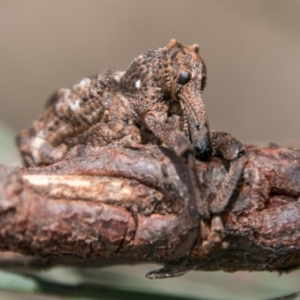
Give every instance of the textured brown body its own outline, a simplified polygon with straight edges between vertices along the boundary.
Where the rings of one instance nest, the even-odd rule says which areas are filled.
[[[40,117],[35,121],[30,129],[24,130],[18,135],[17,142],[26,166],[47,165],[57,162],[67,157],[73,157],[87,153],[91,153],[91,149],[114,143],[128,147],[137,147],[141,144],[164,144],[172,149],[179,156],[195,151],[200,159],[210,157],[214,150],[229,159],[236,157],[242,147],[240,143],[230,138],[231,144],[226,142],[226,151],[218,151],[219,137],[218,132],[210,132],[205,110],[201,96],[201,92],[205,84],[206,70],[204,63],[199,54],[198,45],[184,46],[172,39],[166,47],[151,50],[137,57],[131,64],[127,71],[123,72],[113,69],[108,69],[101,74],[83,79],[69,89],[61,89],[50,99]],[[222,137],[223,144],[227,140]]]

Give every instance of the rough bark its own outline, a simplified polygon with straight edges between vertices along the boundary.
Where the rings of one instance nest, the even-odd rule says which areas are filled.
[[[243,171],[238,183],[234,185],[234,191],[225,210],[219,214],[224,224],[223,242],[209,251],[204,251],[202,241],[211,222],[195,218],[192,206],[187,166],[174,157],[168,150],[155,147],[147,147],[143,150],[108,148],[100,148],[97,155],[63,161],[50,166],[37,168],[0,167],[0,250],[14,252],[19,254],[4,254],[0,255],[0,266],[7,266],[27,264],[43,266],[58,264],[79,264],[78,259],[84,259],[79,263],[85,265],[101,266],[120,263],[159,262],[169,265],[184,257],[191,269],[202,270],[221,270],[228,271],[249,270],[288,271],[299,267],[300,263],[300,150],[274,147],[261,149],[249,145],[246,149]],[[201,188],[202,198],[209,203],[211,207],[217,207],[218,193],[222,184],[227,179],[229,166],[228,162],[219,158],[213,158],[208,162],[197,162],[197,169]]]

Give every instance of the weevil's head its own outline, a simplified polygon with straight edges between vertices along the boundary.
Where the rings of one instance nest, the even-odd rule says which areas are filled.
[[[172,99],[178,99],[184,112],[188,125],[190,139],[195,149],[197,157],[201,159],[205,159],[210,157],[212,153],[212,146],[208,121],[204,105],[201,94],[206,84],[206,66],[199,54],[199,46],[195,44],[191,46],[185,46],[181,44],[176,40],[172,39],[165,48],[167,60],[168,60],[168,69],[166,73],[166,79],[165,83]]]
[[[181,44],[176,40],[172,38],[166,47],[153,49],[135,58],[125,73],[120,79],[120,86],[123,92],[129,97],[134,108],[142,114],[146,113],[156,101],[166,101],[167,99],[178,100],[185,116],[189,134],[190,141],[194,147],[196,154],[199,159],[205,159],[210,157],[212,153],[212,145],[209,130],[209,126],[201,93],[205,86],[206,80],[206,68],[204,62],[199,54],[199,48],[197,44],[190,46],[185,46]]]

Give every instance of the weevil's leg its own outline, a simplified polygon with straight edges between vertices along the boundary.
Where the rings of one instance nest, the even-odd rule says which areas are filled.
[[[242,143],[235,138],[230,134],[223,132],[212,130],[210,132],[214,151],[213,155],[218,155],[228,160],[232,160],[243,155],[244,153],[244,148]]]
[[[190,155],[189,154],[188,161],[188,167],[189,173],[188,180],[184,183],[188,184],[193,187],[193,189],[191,188],[189,189],[194,191],[194,198],[197,204],[197,206],[198,212],[201,218],[206,220],[206,219],[210,218],[210,215],[208,203],[203,197],[203,193],[201,191],[201,187],[198,176],[196,168],[196,165],[194,156]]]
[[[201,217],[205,219],[209,218],[208,204],[202,199],[201,195],[200,186],[196,170],[195,160],[194,156],[194,152],[192,146],[187,138],[184,133],[175,128],[169,124],[160,122],[153,113],[148,113],[144,118],[146,124],[149,129],[163,142],[170,148],[174,151],[179,158],[183,158],[187,162],[188,166],[189,173],[186,177],[189,179],[185,183],[193,187],[193,194],[197,200],[198,204],[198,210]]]
[[[231,135],[227,133],[211,130],[211,135],[213,146],[214,151],[214,155],[219,155],[228,160],[230,160],[230,167],[229,172],[218,193],[216,197],[210,206],[211,213],[216,214],[220,213],[224,210],[228,203],[244,168],[244,165],[247,159],[243,156],[244,152],[244,148],[243,144]]]
[[[193,148],[191,144],[188,139],[183,132],[174,127],[170,124],[161,122],[153,113],[149,112],[144,116],[144,120],[147,127],[153,132],[155,136],[159,138],[161,142],[165,143],[168,147],[174,151],[178,157],[188,157],[189,153],[193,154],[194,152]]]
[[[219,155],[226,159],[231,161],[230,166],[229,172],[218,193],[215,199],[211,204],[210,211],[214,214],[220,214],[227,205],[239,179],[243,170],[246,159],[242,156],[244,153],[244,148],[243,144],[231,135],[227,133],[212,130],[211,132],[212,144],[213,142],[214,155]]]
[[[224,235],[224,227],[223,222],[219,214],[223,212],[228,204],[230,199],[243,171],[245,164],[247,160],[247,157],[243,156],[235,159],[231,161],[231,165],[230,169],[217,194],[214,200],[210,204],[209,210],[212,215],[210,220],[201,220],[200,224],[201,232],[202,244],[201,244],[203,253],[207,254],[214,249],[222,244],[223,239]]]
[[[213,214],[219,214],[224,211],[224,210],[228,204],[233,192],[237,185],[238,181],[239,180],[244,169],[244,166],[247,160],[247,156],[241,156],[231,161],[230,167],[229,171],[218,192],[214,200],[211,202],[210,207],[210,212]]]
[[[17,139],[18,148],[21,153],[22,158],[23,162],[26,167],[37,166],[42,164],[49,165],[63,159],[68,150],[67,144],[62,143],[54,148],[45,138],[37,136],[30,136],[30,130],[25,130],[21,131]]]

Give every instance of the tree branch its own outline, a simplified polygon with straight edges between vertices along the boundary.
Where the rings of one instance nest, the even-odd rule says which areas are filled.
[[[206,252],[202,243],[211,220],[205,221],[197,219],[193,214],[187,166],[174,157],[170,151],[153,146],[138,150],[108,147],[100,148],[97,155],[63,161],[50,166],[37,168],[0,167],[0,249],[36,257],[26,258],[33,266],[63,264],[103,266],[120,263],[160,262],[172,267],[176,261],[184,259],[187,269],[236,271],[241,270],[268,270],[287,271],[299,267],[300,261],[300,153],[298,149],[276,148],[261,149],[251,146],[247,146],[243,166],[243,173],[234,189],[229,204],[220,216],[224,224],[223,242]],[[197,162],[197,170],[201,187],[202,198],[216,208],[220,186],[228,179],[228,162],[214,157],[208,162]],[[7,258],[0,257],[0,266],[8,266]],[[24,260],[16,259],[21,267]],[[84,259],[80,264],[78,258]]]

